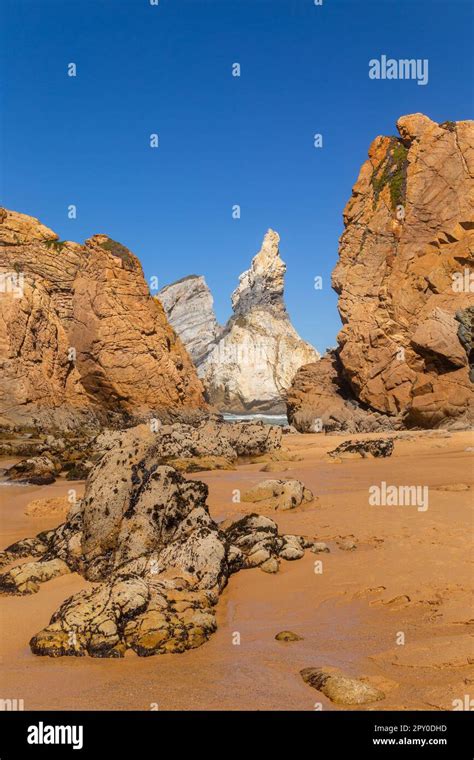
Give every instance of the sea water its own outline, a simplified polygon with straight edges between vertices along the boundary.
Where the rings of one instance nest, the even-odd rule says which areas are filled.
[[[228,422],[240,422],[261,420],[266,424],[270,424],[283,426],[287,426],[289,423],[286,415],[282,414],[267,414],[263,413],[255,414],[239,414],[223,413],[224,420]]]

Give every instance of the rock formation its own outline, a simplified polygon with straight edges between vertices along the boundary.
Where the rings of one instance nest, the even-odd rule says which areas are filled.
[[[202,379],[210,402],[221,410],[240,413],[264,411],[277,413],[285,411],[284,396],[299,366],[318,359],[319,355],[311,346],[299,337],[291,323],[283,301],[285,265],[280,257],[278,233],[268,229],[261,249],[253,259],[250,269],[241,275],[239,284],[232,296],[233,315],[228,322],[217,341],[198,368],[199,375]]]
[[[204,407],[201,384],[186,350],[168,323],[161,304],[150,296],[139,261],[128,249],[104,235],[96,235],[83,245],[59,241],[56,234],[32,217],[0,209],[0,424],[71,428],[109,412],[119,417],[169,407]]]
[[[46,455],[43,455],[23,460],[10,467],[6,472],[6,480],[22,484],[47,485],[55,482],[56,476],[60,471],[59,463],[55,460]]]
[[[354,458],[364,458],[371,457],[378,458],[382,457],[384,458],[392,455],[394,448],[394,441],[390,438],[382,439],[352,440],[345,441],[338,445],[335,449],[327,452],[329,457]]]
[[[37,560],[18,565],[0,576],[0,589],[3,593],[21,595],[38,591],[40,583],[74,570],[95,584],[67,599],[52,617],[50,623],[30,641],[34,654],[52,656],[88,654],[97,657],[121,657],[128,648],[142,656],[181,651],[201,645],[217,627],[213,609],[230,575],[241,569],[259,567],[266,572],[277,572],[280,558],[291,560],[300,558],[312,543],[293,535],[279,536],[276,524],[270,518],[253,514],[226,525],[217,525],[211,518],[206,502],[208,488],[203,482],[184,479],[173,467],[160,463],[163,455],[176,452],[176,438],[152,433],[146,425],[114,433],[104,442],[105,452],[92,471],[82,500],[72,506],[66,521],[56,529],[16,543],[3,552],[0,561],[5,565],[22,557],[34,556]],[[258,451],[278,443],[278,434],[262,439],[262,425],[224,425],[218,446],[232,445],[233,450]],[[203,431],[200,444],[197,439],[192,445],[202,451],[210,444]]]
[[[474,334],[474,305],[462,310],[456,311],[456,319],[459,324],[457,331],[458,337],[467,354],[469,365],[469,376],[472,383],[474,383],[474,342],[473,338]]]
[[[345,230],[340,241],[339,260],[333,273],[333,287],[339,295],[338,307],[343,324],[335,357],[300,371],[288,396],[289,419],[298,427],[302,418],[321,417],[322,395],[328,409],[336,408],[341,430],[362,430],[360,413],[388,415],[394,425],[428,427],[469,425],[473,420],[473,386],[469,375],[472,338],[468,338],[473,293],[472,254],[474,241],[473,194],[474,155],[474,123],[470,121],[436,123],[420,113],[400,118],[397,124],[400,137],[377,137],[370,147],[368,160],[364,163],[344,213]],[[350,420],[351,403],[356,410],[354,422]]]
[[[313,668],[309,667],[300,671],[300,675],[306,683],[322,693],[329,699],[336,704],[350,705],[362,705],[381,700],[385,698],[385,693],[366,680],[350,678],[344,675],[334,668]]]
[[[177,422],[170,424],[153,418],[135,427],[135,431],[143,431],[144,436],[157,434],[155,448],[156,461],[171,465],[180,471],[194,472],[212,469],[235,469],[235,462],[240,457],[250,457],[266,462],[268,457],[279,458],[289,456],[281,448],[283,430],[280,426],[265,425],[263,421],[226,424],[216,415],[204,413],[197,416],[193,422]],[[10,457],[27,456],[23,459],[0,473],[6,482],[18,482],[40,485],[52,483],[59,474],[64,475],[67,480],[86,480],[93,466],[120,437],[120,431],[115,428],[106,428],[98,434],[66,435],[62,438],[41,434],[33,441],[32,437],[20,439],[14,447],[7,442],[0,447],[0,452]],[[188,412],[186,419],[192,418]]]
[[[274,510],[286,511],[297,507],[306,502],[311,502],[314,498],[313,494],[301,481],[294,479],[289,480],[273,479],[269,479],[259,483],[242,494],[242,501],[247,502],[256,503],[260,506],[267,506]]]
[[[341,365],[336,352],[332,351],[326,354],[317,362],[305,365],[298,370],[286,395],[288,420],[301,432],[375,432],[379,430],[391,429],[395,423],[389,416],[369,409],[355,400],[348,382],[344,380]]]
[[[222,330],[217,321],[213,308],[213,297],[203,276],[190,275],[160,290],[158,296],[163,306],[168,320],[186,347],[195,365],[199,366],[205,358],[218,339]]]

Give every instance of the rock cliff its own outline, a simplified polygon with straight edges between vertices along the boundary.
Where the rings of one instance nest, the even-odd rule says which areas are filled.
[[[183,342],[197,367],[205,358],[218,339],[222,331],[216,319],[213,308],[213,297],[203,276],[190,275],[160,290],[158,295],[170,323]]]
[[[107,413],[122,417],[162,408],[204,407],[202,386],[187,352],[169,324],[160,303],[150,296],[139,261],[128,249],[104,235],[96,235],[83,245],[59,241],[56,234],[32,217],[2,209],[0,213],[0,425],[26,425],[48,427],[74,428],[78,423],[93,421]]]
[[[223,412],[285,412],[284,395],[300,365],[319,359],[317,351],[298,336],[290,321],[283,299],[286,266],[280,257],[278,234],[270,229],[265,236],[261,249],[253,259],[250,269],[240,276],[239,284],[232,296],[233,315],[223,329],[217,329],[209,294],[203,294],[202,284],[191,278],[170,286],[160,293],[168,317],[192,355],[197,355],[198,374],[203,381],[209,401]],[[205,335],[205,320],[197,317],[195,305],[202,302],[202,314],[208,324],[207,345]],[[182,304],[190,306],[187,310]]]
[[[472,336],[468,339],[474,288],[472,272],[474,237],[473,192],[474,156],[474,121],[436,123],[420,113],[400,118],[397,124],[400,137],[377,137],[370,147],[368,160],[364,163],[344,213],[345,230],[340,240],[339,260],[333,273],[333,287],[339,295],[338,309],[344,326],[338,336],[335,384],[326,400],[327,408],[339,406],[348,399],[359,413],[386,415],[396,425],[435,427],[442,425],[467,425],[473,422],[473,386],[469,376],[472,359]],[[298,425],[298,418],[321,417],[320,386],[329,387],[323,374],[327,366],[321,362],[310,370],[306,368],[298,374],[288,396],[288,414]],[[345,429],[358,429],[357,422],[345,419]]]

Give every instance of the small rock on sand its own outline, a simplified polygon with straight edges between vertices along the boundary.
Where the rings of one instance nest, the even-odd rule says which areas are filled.
[[[288,630],[284,630],[275,635],[275,639],[279,641],[283,641],[287,642],[303,640],[304,638],[293,632]]]
[[[304,681],[314,688],[320,691],[334,703],[348,705],[358,705],[365,704],[381,700],[385,698],[385,693],[365,681],[344,676],[344,675],[324,669],[312,668],[305,668],[299,672]]]
[[[27,483],[35,485],[48,485],[54,483],[61,466],[53,459],[46,455],[33,457],[22,460],[8,469],[6,473],[7,480],[23,483]]]
[[[260,565],[260,570],[266,573],[273,574],[277,573],[279,569],[279,561],[275,557],[271,557]]]
[[[329,553],[330,549],[326,543],[322,542],[316,542],[311,546],[310,551],[313,553]]]
[[[393,439],[386,438],[383,439],[349,440],[343,442],[333,450],[328,452],[328,457],[343,458],[356,458],[360,457],[365,458],[369,456],[377,458],[382,457],[387,457],[392,455],[394,447]]]
[[[339,549],[346,551],[352,551],[356,549],[357,547],[356,543],[351,539],[346,539],[339,541],[338,544]]]
[[[311,502],[314,498],[312,492],[308,489],[298,480],[274,480],[271,479],[262,481],[247,491],[242,496],[242,501],[256,503],[261,503],[269,506],[277,510],[287,510],[292,509],[300,505],[304,502]]]

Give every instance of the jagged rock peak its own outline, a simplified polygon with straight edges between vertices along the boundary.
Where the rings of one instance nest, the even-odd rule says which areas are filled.
[[[199,368],[199,375],[203,381],[209,401],[222,411],[242,413],[268,412],[281,413],[285,411],[284,395],[298,369],[305,364],[319,360],[319,353],[298,335],[292,324],[284,303],[284,275],[287,267],[279,256],[279,234],[270,229],[266,233],[261,249],[253,259],[250,268],[241,275],[239,285],[231,297],[234,313],[226,325],[218,341]]]
[[[240,275],[240,282],[232,297],[233,314],[223,329],[219,326],[214,314],[212,296],[203,277],[189,276],[162,289],[158,294],[168,319],[188,350],[195,363],[206,390],[207,399],[222,411],[241,412],[271,411],[279,414],[284,411],[283,395],[301,364],[318,361],[319,355],[315,349],[300,338],[292,325],[284,304],[284,278],[286,266],[280,257],[278,232],[268,229],[260,250],[253,259],[250,268]]]
[[[284,277],[287,267],[280,257],[279,246],[280,238],[277,232],[269,228],[264,237],[261,249],[253,258],[250,268],[240,275],[238,286],[232,295],[232,307],[235,314],[246,314],[256,306],[269,306],[281,312],[286,312],[283,298],[284,290]]]

